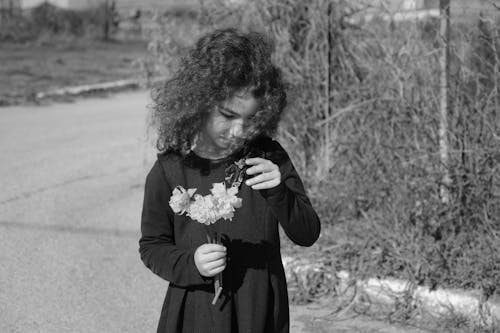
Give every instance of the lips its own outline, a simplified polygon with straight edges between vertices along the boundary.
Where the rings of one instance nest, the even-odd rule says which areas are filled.
[[[236,138],[230,139],[224,138],[226,137],[221,137],[219,141],[219,143],[222,147],[227,148],[238,148],[243,142],[243,140]]]

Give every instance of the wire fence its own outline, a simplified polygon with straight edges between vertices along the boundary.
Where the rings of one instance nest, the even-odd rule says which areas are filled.
[[[183,17],[187,19],[201,19],[204,15],[203,8],[209,4],[212,8],[219,6],[223,8],[224,4],[235,2],[228,0],[146,0],[141,2],[129,0],[34,0],[29,1],[17,0],[0,0],[0,40],[23,40],[36,39],[37,32],[46,30],[46,26],[61,26],[67,27],[80,26],[77,31],[88,31],[87,25],[95,25],[97,18],[101,22],[104,39],[109,39],[111,35],[118,39],[150,39],[155,22],[158,17],[169,19],[173,17]],[[351,23],[357,24],[379,18],[387,21],[396,22],[404,21],[417,23],[428,17],[439,17],[438,0],[357,0],[365,9],[361,10]],[[451,0],[451,13],[452,21],[459,22],[477,22],[479,18],[483,20],[487,19],[495,23],[500,17],[500,0]],[[43,5],[54,8],[44,10],[55,14],[43,17],[51,22],[44,22],[44,18],[34,20],[34,12]],[[342,2],[336,0],[325,0],[335,6]],[[55,29],[60,32],[67,29]],[[280,0],[273,0],[276,4]]]
[[[375,10],[382,12],[389,13],[392,18],[398,20],[419,19],[423,16],[432,16],[437,13],[439,0],[390,0],[368,1],[360,0],[360,3],[367,4]],[[76,10],[82,10],[100,6],[107,2],[106,0],[86,0],[53,1],[47,0],[33,1],[11,0],[0,0],[0,25],[4,22],[24,16],[35,6],[47,3],[63,9]],[[139,12],[144,13],[164,13],[176,7],[190,8],[194,10],[203,6],[204,0],[147,0],[143,1],[121,0],[114,0],[116,10],[122,19],[127,19],[135,15]],[[479,16],[492,18],[495,19],[500,17],[500,0],[451,0],[451,15],[455,21],[469,21],[474,20]],[[225,0],[218,0],[223,3]]]

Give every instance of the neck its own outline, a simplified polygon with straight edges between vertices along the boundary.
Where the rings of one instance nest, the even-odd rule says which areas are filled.
[[[208,148],[202,148],[198,146],[197,146],[192,149],[196,154],[197,155],[203,158],[215,160],[224,158],[230,155],[229,153],[212,150]]]

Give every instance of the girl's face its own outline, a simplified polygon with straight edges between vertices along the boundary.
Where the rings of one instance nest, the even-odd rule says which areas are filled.
[[[209,114],[202,129],[202,140],[201,144],[209,146],[214,152],[222,153],[223,152],[229,153],[241,146],[247,134],[247,130],[249,126],[249,119],[256,113],[258,106],[258,101],[248,93],[242,93],[226,100],[212,110]]]

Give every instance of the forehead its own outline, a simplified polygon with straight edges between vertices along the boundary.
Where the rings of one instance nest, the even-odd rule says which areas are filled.
[[[235,94],[233,97],[229,98],[223,102],[221,106],[233,112],[238,114],[243,117],[248,117],[252,115],[257,111],[258,105],[258,100],[250,94]]]

